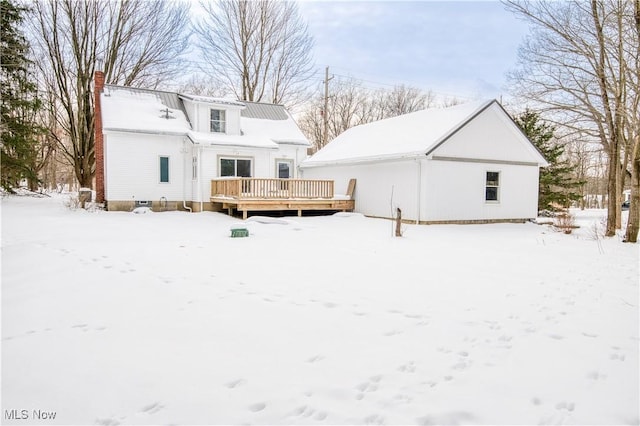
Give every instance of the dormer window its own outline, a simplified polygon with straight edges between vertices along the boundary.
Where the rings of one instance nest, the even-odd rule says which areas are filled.
[[[226,133],[226,115],[224,110],[210,109],[210,128],[211,132],[218,133]]]

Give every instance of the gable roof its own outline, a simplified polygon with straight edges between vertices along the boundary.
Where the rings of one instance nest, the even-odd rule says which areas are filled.
[[[279,144],[290,144],[307,146],[311,145],[283,105],[255,103],[222,98],[182,94],[170,92],[111,85],[105,85],[101,98],[103,129],[109,131],[187,136],[195,143],[277,149]],[[199,132],[193,130],[183,100],[201,103],[222,104],[241,109],[240,123],[241,135]]]
[[[312,156],[302,163],[301,168],[335,164],[345,164],[361,162],[368,162],[421,157],[429,154],[444,143],[454,134],[492,105],[497,104],[502,112],[517,126],[496,100],[471,102],[446,108],[435,108],[423,110],[354,127],[341,134]],[[541,164],[546,162],[540,155]]]

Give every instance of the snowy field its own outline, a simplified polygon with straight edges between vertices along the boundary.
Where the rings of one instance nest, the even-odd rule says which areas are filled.
[[[592,236],[605,211],[575,212],[582,227],[569,236],[535,224],[405,226],[403,238],[392,238],[392,222],[349,215],[279,219],[268,223],[249,219],[250,238],[230,238],[230,227],[243,221],[221,214],[92,212],[66,210],[60,198],[13,197],[2,199],[2,423],[7,424],[304,424],[319,425],[342,424],[639,424],[639,320],[638,309],[639,245],[621,243],[618,237],[600,241]]]

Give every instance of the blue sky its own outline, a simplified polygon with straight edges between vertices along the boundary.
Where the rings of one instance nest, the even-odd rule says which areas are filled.
[[[527,25],[505,10],[499,1],[300,1],[300,13],[307,21],[310,32],[315,40],[314,56],[318,71],[318,81],[322,80],[325,66],[329,66],[331,74],[352,76],[364,80],[365,86],[388,88],[394,84],[407,84],[446,95],[455,95],[462,99],[507,96],[505,74],[515,67],[518,47],[528,32]]]

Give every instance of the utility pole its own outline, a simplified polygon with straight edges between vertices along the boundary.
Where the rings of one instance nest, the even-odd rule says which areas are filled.
[[[320,148],[324,147],[328,142],[328,106],[329,92],[329,88],[328,84],[330,80],[334,78],[333,76],[329,77],[329,68],[328,65],[325,69],[324,90],[324,98],[323,121],[323,130],[322,145]]]

